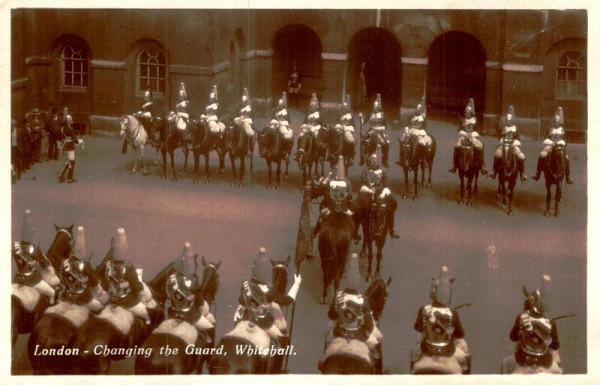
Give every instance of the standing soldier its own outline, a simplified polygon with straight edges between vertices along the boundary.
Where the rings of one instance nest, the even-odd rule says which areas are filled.
[[[247,88],[244,88],[238,117],[234,118],[234,123],[245,131],[248,139],[248,153],[250,154],[254,152],[252,146],[254,142],[254,136],[255,134],[253,126],[252,112],[252,108],[250,103],[249,94]]]
[[[65,173],[67,176],[67,183],[74,183],[78,181],[73,177],[75,164],[75,146],[78,145],[84,146],[84,141],[77,138],[76,131],[73,126],[73,120],[66,106],[63,113],[64,121],[61,131],[60,139],[63,141],[62,150],[67,156],[67,161],[58,176],[60,182],[63,183],[65,179]]]
[[[31,147],[30,160],[31,164],[37,163],[41,163],[42,142],[42,138],[44,130],[44,126],[40,116],[40,111],[36,106],[30,113],[27,120],[26,126],[30,136]]]
[[[19,153],[19,136],[16,118],[11,120],[11,158],[12,178],[12,182],[14,183],[21,178],[21,171],[22,173],[21,164],[21,159]]]
[[[378,92],[373,103],[371,114],[369,116],[369,129],[367,133],[368,137],[374,134],[377,134],[377,141],[381,144],[382,150],[382,163],[385,168],[389,167],[388,164],[389,147],[390,141],[385,131],[386,129],[385,115],[382,109],[381,95]],[[360,165],[364,165],[364,161],[361,156],[361,161]]]
[[[298,101],[299,95],[302,85],[298,71],[297,72],[294,66],[294,72],[289,76],[288,83],[288,91],[290,95],[290,99],[293,105],[297,107],[298,105]]]
[[[518,169],[522,181],[526,181],[527,177],[525,174],[525,167],[524,163],[525,159],[525,155],[520,149],[521,142],[519,133],[514,122],[515,115],[514,114],[514,109],[512,105],[510,105],[507,112],[506,116],[502,119],[500,124],[501,128],[501,134],[502,136],[495,152],[492,178],[495,178],[498,173],[498,171],[502,165],[502,155],[504,143],[511,142],[512,140],[513,152],[516,157],[517,157]]]
[[[17,272],[15,278],[17,284],[31,287],[35,289],[42,295],[47,297],[51,306],[55,301],[55,291],[53,287],[43,279],[42,274],[40,270],[46,269],[52,272],[54,270],[49,260],[45,257],[40,248],[33,245],[33,241],[35,230],[31,216],[31,212],[28,208],[24,213],[24,218],[21,233],[21,240],[14,243],[12,250],[12,257],[16,264],[17,268]]]
[[[484,145],[478,138],[479,135],[476,128],[477,119],[475,115],[474,99],[470,98],[464,112],[465,116],[461,120],[461,124],[459,128],[459,138],[454,147],[453,158],[453,166],[448,171],[454,174],[458,168],[459,158],[459,151],[462,145],[463,138],[468,138],[472,141],[475,159],[478,159],[481,166],[481,173],[486,176],[488,172],[485,166],[484,153]]]
[[[563,127],[564,121],[563,111],[562,107],[558,107],[552,120],[552,124],[548,131],[543,143],[545,147],[544,148],[538,157],[536,173],[532,178],[537,181],[540,177],[541,172],[545,163],[549,161],[549,156],[556,145],[560,145],[564,146],[566,152],[566,142],[564,138],[565,132]],[[567,184],[572,184],[573,180],[570,174],[570,163],[568,155],[566,157],[566,164],[565,175]]]
[[[48,137],[48,160],[58,160],[60,155],[57,146],[57,142],[60,136],[61,128],[61,121],[59,116],[59,112],[55,105],[53,105],[51,111],[51,116],[46,122],[46,130]]]

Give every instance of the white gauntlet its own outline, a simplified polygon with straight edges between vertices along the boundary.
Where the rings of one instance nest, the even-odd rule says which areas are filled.
[[[292,298],[295,301],[301,282],[301,277],[299,274],[295,274],[294,277],[294,283],[290,289],[288,293],[288,296]]]

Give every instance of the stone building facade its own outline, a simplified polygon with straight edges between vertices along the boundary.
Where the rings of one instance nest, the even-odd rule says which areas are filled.
[[[345,94],[351,95],[354,109],[367,113],[376,94],[380,93],[389,120],[397,119],[401,125],[425,94],[430,115],[455,121],[470,97],[474,98],[477,112],[483,122],[484,133],[493,134],[500,116],[513,104],[518,124],[522,132],[536,138],[543,134],[557,106],[563,106],[570,141],[585,142],[587,129],[587,31],[588,15],[586,10],[517,10],[289,9],[199,9],[177,10],[113,9],[12,9],[11,14],[11,47],[12,115],[20,118],[34,105],[45,110],[50,103],[69,108],[80,127],[88,131],[117,129],[116,119],[120,114],[135,112],[142,103],[143,92],[148,86],[152,88],[155,105],[165,113],[174,107],[180,82],[185,83],[192,115],[204,112],[213,85],[217,85],[221,115],[231,118],[238,107],[243,87],[248,87],[255,108],[259,113],[270,114],[272,106],[286,88],[289,75],[297,70],[303,84],[295,108],[305,112],[311,94],[316,92],[327,117],[334,118]]]

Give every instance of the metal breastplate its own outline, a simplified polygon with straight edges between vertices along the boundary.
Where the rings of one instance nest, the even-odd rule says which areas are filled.
[[[370,117],[370,124],[374,126],[380,126],[384,124],[384,116],[382,112],[378,112],[376,113],[372,113]]]
[[[552,140],[556,142],[564,138],[564,129],[561,127],[557,127],[559,128],[552,128],[550,131],[550,135],[549,135],[551,139]]]
[[[268,286],[249,281],[245,281],[243,284],[243,297],[247,310],[249,319],[254,322],[259,324],[267,318],[270,314],[270,305],[267,299]]]
[[[318,111],[312,113],[310,113],[307,118],[307,124],[314,126],[319,124],[320,115]]]
[[[18,274],[24,277],[31,277],[39,268],[39,262],[33,258],[33,254],[35,251],[35,247],[30,244],[24,244],[20,242],[15,242],[15,250],[19,251],[14,253],[15,261],[17,265],[18,269]]]
[[[195,297],[191,289],[194,285],[194,282],[181,274],[174,274],[169,276],[167,284],[167,294],[171,303],[172,309],[179,313],[187,313],[192,309],[195,303]]]
[[[81,272],[74,264],[77,263],[84,263],[80,262],[67,260],[68,261],[63,262],[60,275],[61,280],[65,286],[67,291],[72,295],[79,295],[83,293],[88,287],[89,277]]]
[[[343,115],[342,116],[340,119],[341,124],[345,126],[351,126],[354,124],[354,120],[352,114],[348,113]]]
[[[338,317],[338,326],[343,329],[350,332],[357,331],[364,327],[364,315],[363,311],[364,303],[364,298],[359,294],[353,294],[341,292],[338,292],[336,296],[336,302],[335,306]]]
[[[428,305],[423,308],[424,336],[424,342],[434,349],[438,349],[442,350],[448,346],[452,342],[454,331],[452,311],[449,307],[439,308]],[[436,320],[433,323],[426,315],[427,310],[432,310]]]
[[[131,291],[131,287],[129,282],[125,278],[127,266],[122,264],[116,264],[111,261],[106,265],[105,272],[108,282],[108,289],[107,291],[111,297],[122,299],[126,297]]]
[[[383,181],[384,174],[382,169],[377,169],[373,170],[369,169],[367,173],[367,183],[372,187],[378,187],[382,185]]]
[[[532,328],[531,330],[527,330],[523,327],[521,327],[520,334],[521,348],[525,353],[538,356],[541,356],[546,354],[552,342],[551,330],[552,326],[550,320],[544,317],[538,318],[530,317]]]

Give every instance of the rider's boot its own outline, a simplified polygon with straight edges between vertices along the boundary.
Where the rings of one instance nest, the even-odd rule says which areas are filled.
[[[65,180],[66,174],[69,168],[70,161],[66,161],[65,165],[59,173],[58,176],[60,183],[63,183]]]
[[[73,183],[77,182],[77,180],[73,178],[75,163],[74,159],[73,161],[69,161],[69,165],[67,181],[69,183]]]
[[[387,213],[388,217],[387,219],[388,223],[388,227],[390,238],[397,239],[401,237],[397,234],[395,227],[395,213],[396,212],[392,211]]]
[[[527,175],[525,173],[525,160],[523,159],[518,159],[518,165],[520,177],[522,182],[526,182],[528,179]]]
[[[389,167],[388,163],[389,147],[389,143],[386,143],[386,144],[382,146],[382,165],[387,168]]]
[[[570,161],[568,156],[566,156],[566,170],[565,168],[566,182],[568,184],[573,184],[574,181],[570,175]]]
[[[535,174],[532,178],[533,180],[538,181],[540,178],[541,172],[542,170],[543,160],[542,156],[538,156],[537,163],[536,173]]]
[[[476,154],[476,156],[480,163],[481,167],[481,171],[482,175],[487,175],[488,173],[488,171],[485,165],[484,155],[484,151],[482,149],[480,150],[476,148],[474,150]]]
[[[495,179],[498,174],[498,170],[500,169],[501,165],[501,158],[497,156],[494,156],[493,171],[491,177],[493,179]]]
[[[128,143],[126,137],[123,141],[122,150],[122,154],[126,154],[127,153]]]
[[[458,167],[459,159],[459,149],[456,147],[454,147],[453,156],[453,162],[452,169],[451,167],[448,171],[452,173],[455,173]]]
[[[381,344],[377,344],[374,348],[373,354],[374,362],[375,374],[383,374],[383,365],[382,348]]]

